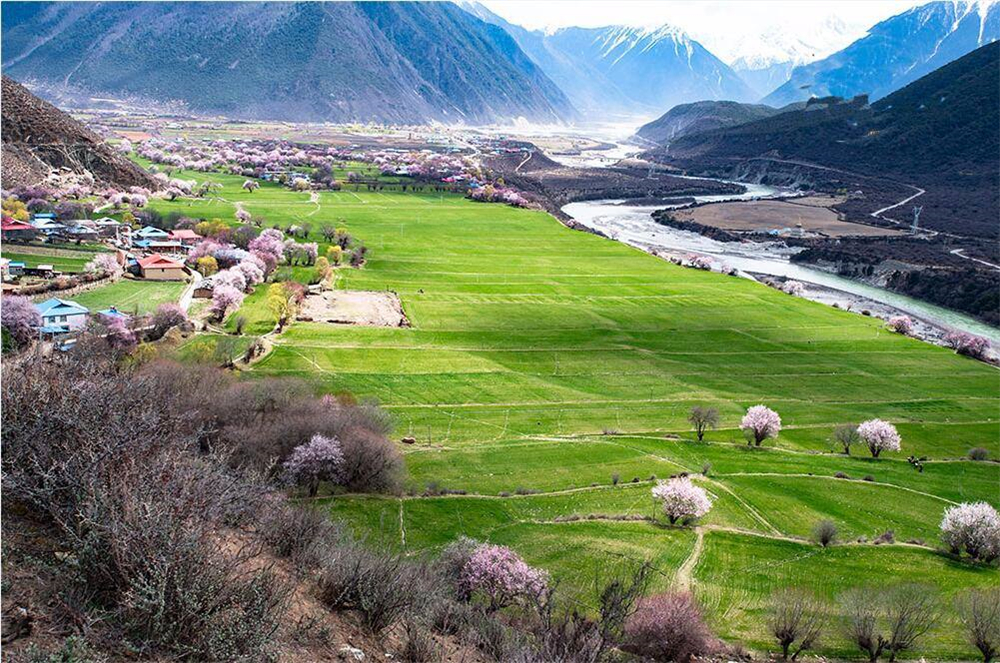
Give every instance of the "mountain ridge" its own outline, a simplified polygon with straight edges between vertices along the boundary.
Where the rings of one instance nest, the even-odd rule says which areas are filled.
[[[9,3],[4,4],[4,71],[20,78],[67,85],[98,93],[136,95],[163,100],[183,100],[194,112],[219,113],[239,118],[302,121],[345,121],[487,123],[522,117],[536,121],[557,122],[574,117],[576,112],[564,94],[520,49],[510,36],[448,3],[162,3]]]
[[[477,2],[460,2],[459,7],[485,21],[500,26],[512,36],[524,52],[567,94],[574,106],[581,110],[636,116],[657,116],[675,105],[703,100],[723,100],[750,101],[759,96],[726,64],[697,41],[675,26],[663,25],[653,28],[639,28],[617,25],[594,28],[566,27],[553,31],[530,30],[511,23]]]
[[[884,20],[872,27],[865,36],[826,58],[793,69],[788,80],[760,101],[770,106],[783,105],[812,97],[837,96],[847,98],[860,94],[868,94],[872,100],[877,100],[991,41],[1000,40],[1000,4],[942,0],[936,0]]]

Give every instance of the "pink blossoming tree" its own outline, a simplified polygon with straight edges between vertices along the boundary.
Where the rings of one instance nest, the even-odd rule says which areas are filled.
[[[688,477],[678,477],[666,481],[662,481],[652,488],[652,496],[661,503],[662,508],[670,523],[674,524],[679,520],[699,517],[708,513],[712,505],[711,500],[705,490],[694,484]]]
[[[221,285],[217,284],[213,289],[213,294],[211,308],[211,312],[217,320],[222,320],[229,311],[237,309],[242,303],[244,296],[242,292],[230,285]]]
[[[990,349],[990,343],[988,339],[965,332],[955,331],[947,334],[944,338],[945,345],[954,349],[957,353],[978,359],[985,359]]]
[[[130,328],[128,320],[122,317],[113,317],[106,322],[106,332],[105,339],[112,348],[119,352],[127,353],[132,351],[136,347],[138,340],[135,332]]]
[[[103,273],[113,277],[118,277],[124,271],[115,256],[109,253],[99,253],[89,262],[84,267],[85,271],[93,273]]]
[[[281,260],[284,254],[284,241],[282,233],[278,230],[274,229],[268,229],[263,231],[260,235],[249,242],[248,246],[248,250],[262,261],[266,268],[264,273],[270,273],[277,265]]]
[[[878,458],[882,451],[899,451],[901,447],[901,438],[893,424],[876,418],[859,424],[857,431],[860,438],[868,447],[873,457]]]
[[[995,508],[986,502],[960,504],[947,509],[940,525],[943,541],[956,555],[964,551],[973,559],[989,562],[1000,557],[1000,515]]]
[[[763,405],[757,405],[749,408],[741,421],[740,427],[747,438],[749,444],[760,446],[765,439],[776,437],[780,431],[782,426],[780,416],[774,411]]]
[[[29,344],[35,337],[37,328],[41,326],[42,322],[41,316],[29,298],[15,295],[10,295],[0,298],[0,323],[18,346]]]
[[[337,483],[341,478],[344,461],[344,455],[340,442],[336,438],[315,434],[310,441],[295,448],[285,464],[285,468],[289,479],[296,484],[308,486],[309,496],[316,496],[321,481],[328,481]]]
[[[548,579],[546,572],[531,567],[509,548],[497,545],[481,544],[475,549],[462,570],[459,581],[462,591],[469,597],[480,595],[488,601],[490,611],[495,611],[519,601],[537,597],[547,589]]]
[[[795,280],[788,280],[783,285],[781,289],[786,293],[795,296],[801,296],[805,290],[804,284]]]
[[[913,329],[913,320],[908,316],[900,315],[891,317],[887,322],[887,327],[894,332],[905,335],[909,335]]]

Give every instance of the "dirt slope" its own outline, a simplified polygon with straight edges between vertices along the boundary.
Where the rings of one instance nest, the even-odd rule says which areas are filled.
[[[159,184],[147,173],[106,144],[99,136],[61,110],[31,94],[27,89],[7,76],[2,77],[2,175],[0,181],[4,189],[39,183],[54,169],[66,168],[76,173],[90,172],[98,183],[118,188],[141,186],[152,189],[159,188]]]

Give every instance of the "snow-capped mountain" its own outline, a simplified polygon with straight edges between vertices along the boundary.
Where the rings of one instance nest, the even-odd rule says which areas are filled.
[[[778,106],[816,96],[838,95],[844,98],[867,92],[873,101],[883,97],[928,73],[984,45],[1000,38],[1000,2],[939,0],[909,10],[879,23],[870,29],[867,34],[843,49],[823,59],[794,68],[788,81],[769,94],[762,102]]]
[[[678,104],[702,100],[725,100],[747,101],[757,96],[730,67],[678,28],[666,25],[651,29],[616,26],[596,28],[568,27],[549,32],[527,30],[508,22],[477,3],[461,3],[462,8],[487,22],[500,26],[512,36],[521,48],[565,93],[578,110],[634,116],[656,116]]]
[[[795,67],[826,57],[843,48],[864,35],[868,26],[863,24],[850,24],[835,16],[830,16],[806,32],[790,32],[777,25],[761,33],[747,33],[736,39],[718,40],[706,39],[706,45],[724,61],[728,63],[759,96],[763,96],[785,82]]]

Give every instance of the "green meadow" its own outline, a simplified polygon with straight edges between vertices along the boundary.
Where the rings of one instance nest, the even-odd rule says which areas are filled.
[[[770,593],[789,585],[810,588],[829,602],[831,618],[838,618],[836,597],[850,587],[918,581],[933,585],[940,593],[945,616],[912,655],[933,660],[973,660],[950,607],[952,598],[968,588],[1000,584],[999,571],[953,559],[938,550],[938,525],[945,507],[974,499],[1000,505],[1000,372],[936,346],[887,332],[881,322],[790,296],[744,279],[679,267],[616,242],[566,228],[544,213],[470,202],[458,196],[388,190],[323,192],[315,199],[268,184],[252,194],[238,190],[243,178],[210,174],[225,187],[213,200],[156,201],[157,209],[233,221],[235,202],[279,225],[299,223],[344,225],[371,250],[364,269],[338,269],[338,288],[396,291],[412,327],[374,328],[293,323],[250,374],[306,378],[321,393],[343,392],[378,401],[395,416],[395,437],[412,436],[417,443],[404,446],[410,493],[402,497],[336,495],[315,502],[364,538],[416,555],[432,555],[460,534],[513,546],[531,563],[544,567],[583,605],[592,605],[595,581],[622,560],[651,559],[658,569],[656,588],[691,587],[719,635],[761,650],[774,647],[766,628]],[[688,471],[714,498],[713,510],[694,528],[667,528],[657,516],[649,492],[654,479]],[[895,422],[903,437],[903,450],[874,460],[861,448],[844,457],[830,440],[833,427],[876,417]],[[748,448],[737,427],[744,409],[760,402],[780,412],[785,429],[761,449]],[[723,423],[698,443],[685,420],[695,404],[718,407]],[[835,521],[840,541],[826,550],[810,541],[810,531],[821,518]],[[244,303],[249,334],[271,329],[257,295]],[[820,646],[824,655],[858,658],[833,627]],[[964,460],[970,447],[987,447],[992,463]],[[895,543],[876,545],[871,541],[891,529]],[[905,460],[910,454],[927,459],[920,472]],[[440,488],[467,493],[439,496]]]
[[[93,259],[96,252],[84,249],[54,248],[36,245],[21,245],[11,244],[2,251],[2,257],[15,262],[19,261],[24,263],[26,267],[33,268],[43,264],[52,265],[55,270],[67,273],[76,273],[83,272],[85,265]]]
[[[177,302],[186,286],[184,282],[163,282],[123,279],[114,283],[74,295],[73,300],[93,311],[106,309],[113,306],[124,313],[141,315],[151,313],[162,303]]]

